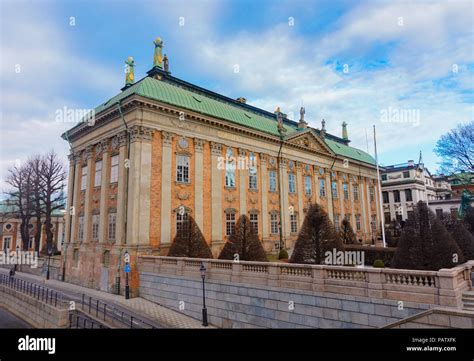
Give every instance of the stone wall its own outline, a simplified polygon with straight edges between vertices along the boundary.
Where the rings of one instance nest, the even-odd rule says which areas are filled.
[[[54,307],[28,295],[17,291],[4,285],[0,285],[0,306],[5,308],[10,312],[27,322],[35,328],[66,328],[68,325],[68,312],[67,308],[61,307]]]
[[[144,256],[139,258],[140,296],[198,319],[201,319],[202,301],[202,283],[199,270],[202,261],[206,267],[206,302],[210,323],[220,327],[258,327],[279,328],[288,327],[339,328],[371,328],[384,326],[441,304],[458,308],[464,291],[470,287],[469,273],[474,263],[467,264],[452,269],[435,272],[327,266],[292,265],[275,263],[240,262]]]
[[[474,312],[470,311],[454,309],[434,308],[417,315],[412,316],[405,320],[396,322],[393,324],[388,325],[384,328],[470,328],[470,329],[474,328]]]

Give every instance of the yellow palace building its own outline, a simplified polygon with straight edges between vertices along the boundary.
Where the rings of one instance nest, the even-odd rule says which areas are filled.
[[[190,216],[195,220],[216,257],[234,228],[238,217],[245,214],[249,217],[267,252],[277,251],[280,246],[280,218],[282,246],[291,251],[309,203],[317,203],[323,206],[337,227],[344,217],[349,220],[359,240],[372,244],[380,228],[380,215],[377,207],[379,194],[375,161],[370,155],[349,145],[347,123],[342,123],[342,137],[326,133],[324,119],[320,129],[311,128],[304,119],[305,111],[301,108],[299,121],[290,120],[282,111],[269,112],[247,104],[244,98],[233,99],[189,83],[171,75],[166,55],[162,56],[163,43],[159,38],[155,40],[154,66],[143,79],[134,82],[134,61],[130,56],[127,60],[126,84],[119,94],[97,107],[88,119],[62,135],[71,145],[68,196],[69,211],[66,220],[63,266],[66,280],[113,292],[123,283],[123,255],[126,249],[132,257],[132,289],[136,281],[136,254],[155,254],[166,255],[173,238]]]

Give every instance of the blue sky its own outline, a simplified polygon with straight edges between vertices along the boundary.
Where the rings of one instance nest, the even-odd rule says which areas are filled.
[[[430,170],[436,171],[438,160],[432,151],[438,137],[458,124],[473,120],[473,86],[474,62],[473,1],[452,1],[203,1],[21,1],[1,0],[1,122],[0,187],[4,188],[3,180],[8,167],[27,158],[32,153],[53,148],[66,160],[68,146],[59,135],[72,125],[55,122],[55,110],[63,108],[92,108],[118,93],[124,82],[124,61],[130,54],[136,61],[136,78],[141,78],[152,66],[153,38],[162,37],[174,76],[232,97],[245,96],[249,103],[273,111],[278,105],[286,113],[297,118],[300,106],[305,105],[307,121],[318,128],[323,117],[330,132],[340,136],[342,122],[347,121],[352,145],[364,149],[373,152],[372,125],[376,124],[380,163],[387,165],[417,159],[420,149]],[[404,110],[409,116],[401,120],[395,116]]]

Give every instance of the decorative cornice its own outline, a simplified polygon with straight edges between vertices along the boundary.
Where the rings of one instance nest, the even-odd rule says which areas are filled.
[[[203,139],[195,138],[194,139],[194,146],[195,152],[203,152],[204,141]]]
[[[172,145],[173,135],[174,134],[164,131],[161,132],[162,138],[163,146],[170,146]]]
[[[141,126],[133,126],[130,131],[131,138],[131,142],[139,141],[142,142],[148,142],[152,140],[153,133],[153,129],[147,127]]]
[[[240,148],[238,148],[238,155],[241,157],[245,157],[247,153],[248,152],[244,149]]]
[[[213,142],[211,142],[211,149],[212,155],[221,156],[222,154],[222,144]]]

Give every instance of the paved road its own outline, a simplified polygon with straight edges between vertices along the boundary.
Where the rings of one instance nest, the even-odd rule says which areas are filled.
[[[5,309],[1,307],[0,308],[0,328],[2,329],[19,328],[31,328],[31,326],[27,323],[21,319],[17,317]]]

